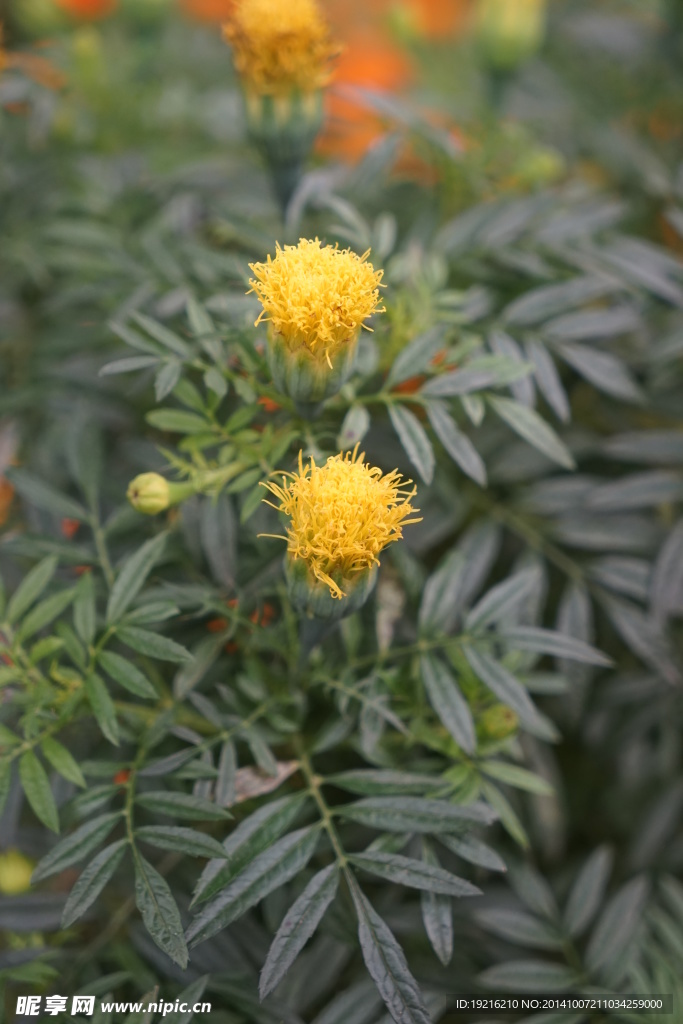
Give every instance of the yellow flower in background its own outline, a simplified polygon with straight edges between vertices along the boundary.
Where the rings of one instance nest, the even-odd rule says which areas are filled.
[[[390,544],[401,539],[403,526],[421,521],[412,517],[417,510],[409,503],[417,491],[410,481],[403,481],[396,470],[384,475],[380,469],[366,464],[364,452],[359,455],[357,445],[353,451],[330,457],[323,466],[317,466],[313,458],[305,465],[300,451],[298,473],[283,475],[282,484],[269,483],[265,485],[280,503],[271,506],[291,517],[286,539],[289,560],[303,564],[313,578],[328,587],[332,598],[340,599],[346,596],[343,586],[379,564],[379,553]]]
[[[29,890],[33,868],[33,863],[18,850],[10,849],[0,854],[0,892],[4,895],[18,895]]]
[[[224,39],[232,46],[235,66],[247,89],[260,94],[280,94],[298,90],[304,93],[312,92],[322,88],[330,78],[330,62],[339,49],[332,41],[328,27],[315,0],[236,0],[232,15],[223,28]]]
[[[324,245],[317,239],[311,240],[301,239],[298,245],[277,246],[275,260],[269,256],[266,263],[249,264],[256,277],[249,282],[264,308],[256,322],[269,321],[272,334],[280,337],[291,352],[304,349],[332,368],[332,358],[343,349],[354,345],[365,322],[373,313],[384,311],[379,305],[379,290],[383,273],[366,261],[370,250],[360,257],[349,249],[341,250],[336,246]]]

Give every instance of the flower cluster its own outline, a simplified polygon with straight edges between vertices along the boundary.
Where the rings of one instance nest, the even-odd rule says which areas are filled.
[[[417,511],[410,503],[416,492],[410,481],[403,481],[396,470],[384,475],[379,468],[369,466],[357,445],[354,451],[330,457],[323,466],[317,466],[312,456],[306,466],[300,451],[298,473],[283,475],[281,485],[272,482],[265,485],[280,502],[273,506],[291,518],[287,533],[287,549],[290,560],[303,562],[314,579],[327,586],[333,598],[340,599],[346,595],[341,585],[377,565],[382,550],[402,537],[402,527],[421,520],[412,516]]]
[[[324,246],[318,238],[312,240],[301,239],[297,246],[287,245],[282,249],[278,244],[275,258],[268,257],[267,262],[250,264],[255,277],[249,282],[264,307],[256,322],[269,321],[272,332],[279,337],[291,352],[304,348],[332,368],[332,358],[343,349],[355,343],[361,328],[373,313],[384,310],[379,305],[379,292],[383,271],[376,271],[367,260],[370,251],[360,256],[350,250],[341,250],[336,246]]]
[[[247,89],[262,95],[276,95],[298,90],[305,93],[321,89],[330,78],[330,61],[338,51],[331,39],[328,28],[314,0],[236,0],[232,16],[223,28],[224,38],[232,47],[235,66]]]

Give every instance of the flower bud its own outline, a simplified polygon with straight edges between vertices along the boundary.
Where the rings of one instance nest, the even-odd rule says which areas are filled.
[[[507,706],[500,703],[494,705],[483,712],[479,720],[480,731],[483,738],[489,740],[503,740],[517,731],[519,722],[517,714]]]
[[[170,504],[170,486],[168,481],[158,473],[149,472],[138,475],[130,484],[127,493],[128,500],[137,511],[147,515],[155,515],[167,509]]]
[[[16,849],[10,849],[0,854],[0,893],[11,896],[20,894],[29,890],[33,868],[31,861]]]
[[[546,0],[478,0],[475,15],[475,31],[478,44],[487,63],[496,70],[510,71],[534,54],[542,43],[545,31],[546,11]]]
[[[288,555],[285,560],[285,576],[289,596],[293,606],[299,613],[330,621],[337,621],[357,611],[366,603],[377,582],[377,567],[373,566],[347,578],[339,570],[329,575],[339,593],[331,591],[329,583],[320,581],[310,571],[305,562],[293,559]]]

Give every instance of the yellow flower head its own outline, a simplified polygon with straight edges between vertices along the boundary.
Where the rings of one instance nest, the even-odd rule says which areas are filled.
[[[275,259],[268,256],[267,263],[249,264],[255,276],[249,283],[264,307],[255,324],[268,320],[275,334],[280,336],[292,351],[305,348],[331,365],[331,357],[356,340],[365,320],[375,312],[382,312],[384,307],[379,307],[379,291],[383,272],[375,270],[367,260],[370,250],[360,257],[349,249],[341,250],[336,246],[323,246],[319,239],[307,240],[302,238],[297,246],[287,244],[282,250],[278,243]]]
[[[275,508],[291,517],[286,539],[290,559],[304,561],[313,577],[329,587],[332,597],[340,599],[346,595],[332,576],[349,580],[379,563],[378,556],[386,546],[402,537],[402,527],[422,520],[409,517],[418,511],[409,503],[417,491],[410,481],[403,481],[396,470],[383,476],[381,469],[367,465],[356,444],[354,451],[330,457],[323,466],[317,466],[313,457],[305,467],[300,451],[298,474],[283,474],[282,485],[269,482],[265,485],[280,502]]]
[[[328,27],[322,16],[315,0],[236,0],[234,10],[229,22],[223,26],[224,39],[232,46],[235,66],[248,88],[259,94],[280,94],[296,90],[311,92],[323,87],[330,78],[330,62],[339,50],[331,41]]]

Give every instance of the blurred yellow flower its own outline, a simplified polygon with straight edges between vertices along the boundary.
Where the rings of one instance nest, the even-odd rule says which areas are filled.
[[[329,29],[315,0],[236,0],[231,17],[223,27],[224,38],[232,46],[235,66],[247,89],[260,94],[280,94],[298,90],[305,93],[321,89],[330,78],[330,62],[339,49],[331,40]]]
[[[255,276],[249,283],[264,307],[256,322],[268,321],[274,334],[280,337],[291,352],[304,348],[332,367],[332,357],[346,347],[355,344],[364,321],[374,313],[384,311],[379,305],[379,292],[383,271],[376,271],[367,260],[369,250],[360,257],[349,249],[341,250],[336,246],[324,245],[317,238],[313,240],[300,239],[298,245],[277,246],[275,260],[268,256],[267,262],[249,264]]]
[[[379,564],[379,555],[384,548],[402,537],[402,526],[421,521],[411,517],[417,510],[409,503],[417,491],[410,481],[403,481],[396,470],[384,475],[379,468],[367,465],[356,444],[354,451],[330,457],[323,466],[317,466],[313,457],[306,466],[300,451],[298,473],[283,475],[281,485],[270,483],[264,484],[280,503],[271,506],[291,517],[286,536],[288,553],[291,560],[304,562],[314,579],[328,586],[332,597],[340,600],[346,595],[341,585]]]
[[[19,851],[15,849],[10,849],[0,854],[0,892],[4,895],[17,895],[29,890],[33,869],[32,862]]]
[[[547,0],[479,0],[475,12],[475,30],[484,55],[491,65],[505,69],[513,67],[532,56],[540,46],[543,40],[545,29]]]

